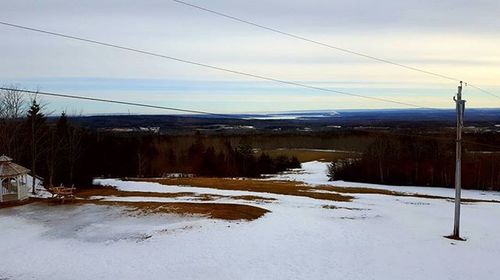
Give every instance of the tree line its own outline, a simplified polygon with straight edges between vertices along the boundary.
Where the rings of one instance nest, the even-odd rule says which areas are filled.
[[[0,91],[0,154],[6,154],[42,177],[47,185],[70,184],[89,186],[94,177],[155,177],[166,176],[170,173],[187,173],[202,176],[245,177],[256,177],[262,174],[269,174],[301,166],[296,158],[283,156],[272,157],[253,149],[301,147],[355,150],[362,152],[361,158],[334,162],[330,165],[329,172],[331,179],[387,184],[436,186],[451,187],[454,181],[454,164],[455,150],[454,141],[394,134],[389,131],[387,135],[368,131],[350,130],[304,134],[282,133],[278,134],[266,133],[247,135],[212,135],[199,133],[184,135],[163,135],[147,133],[116,133],[109,130],[89,129],[79,125],[81,118],[69,118],[64,112],[57,118],[47,116],[46,108],[35,98],[28,100],[20,93],[13,91]],[[500,153],[469,144],[465,145],[463,160],[463,185],[467,188],[500,190]],[[497,132],[484,133],[469,133],[465,137],[472,142],[500,145]],[[452,130],[433,133],[424,129],[420,134],[453,139]]]
[[[12,158],[19,163],[31,169],[32,173],[43,177],[48,185],[54,185],[58,183],[72,184],[75,182],[76,164],[82,155],[82,140],[85,130],[70,124],[65,113],[61,114],[56,123],[49,123],[44,112],[44,106],[39,103],[35,96],[28,101],[23,94],[13,90],[0,91],[0,154],[5,154]]]
[[[328,173],[331,180],[341,180],[383,184],[430,186],[454,187],[455,159],[455,141],[445,141],[441,139],[420,137],[416,137],[409,135],[393,136],[380,136],[369,145],[360,159],[339,161],[330,164]],[[485,190],[500,190],[500,153],[486,150],[474,150],[478,147],[470,146],[463,151],[462,166],[462,185],[466,188]],[[495,134],[485,135],[483,139],[491,138],[490,144],[494,142]]]
[[[61,184],[83,186],[90,186],[92,179],[99,176],[114,177],[154,177],[165,176],[169,173],[188,173],[201,176],[234,176],[257,177],[263,174],[269,174],[301,166],[297,158],[283,156],[271,157],[267,154],[257,153],[247,142],[236,145],[222,139],[207,141],[206,136],[199,133],[184,138],[191,138],[192,144],[187,146],[183,143],[176,142],[167,136],[151,134],[132,134],[105,132],[87,129],[73,122],[64,112],[57,118],[48,118],[45,106],[40,103],[35,96],[28,100],[20,92],[13,91],[0,91],[0,154],[6,154],[17,162],[31,169],[32,173],[42,177],[46,185],[53,186]]]
[[[284,156],[271,157],[264,153],[259,153],[250,145],[244,142],[234,145],[222,139],[215,140],[198,132],[193,135],[184,135],[180,141],[175,137],[163,135],[145,134],[124,134],[94,131],[86,134],[84,141],[85,152],[80,162],[83,174],[92,174],[92,176],[113,177],[126,177],[130,176],[143,177],[162,177],[169,176],[175,173],[191,174],[197,176],[222,177],[258,177],[263,174],[272,174],[291,168],[300,168],[300,163],[297,158]]]

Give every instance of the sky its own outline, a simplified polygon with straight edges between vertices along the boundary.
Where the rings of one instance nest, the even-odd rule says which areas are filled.
[[[93,39],[243,72],[366,96],[389,99],[425,107],[454,108],[453,96],[457,89],[457,82],[382,63],[291,38],[237,22],[167,0],[133,1],[3,0],[0,4],[0,21]],[[15,86],[26,89],[136,102],[220,113],[267,112],[298,110],[319,110],[401,108],[405,106],[271,82],[173,61],[12,28],[0,25],[0,85]],[[464,80],[500,96],[500,0],[457,1],[333,0],[256,0],[250,1],[228,0],[185,0],[191,3],[314,40]],[[124,113],[176,113],[151,109],[92,102],[43,97],[51,111],[81,114]],[[500,99],[466,86],[463,93],[469,107],[500,107]]]

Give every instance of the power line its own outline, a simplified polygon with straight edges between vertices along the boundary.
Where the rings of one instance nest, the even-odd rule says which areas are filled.
[[[227,18],[250,25],[273,32],[290,37],[322,46],[326,47],[351,54],[352,54],[377,61],[394,65],[415,71],[432,75],[446,79],[454,81],[460,81],[459,79],[432,72],[409,66],[394,62],[388,60],[365,54],[345,48],[340,47],[325,43],[287,32],[274,28],[255,23],[241,18],[213,10],[193,4],[186,2],[178,0],[171,0],[174,2],[191,7],[211,13],[220,16]]]
[[[483,89],[479,87],[469,83],[466,84],[466,85],[482,92],[488,94],[492,96],[500,99],[500,96],[493,93],[489,91]]]
[[[11,91],[39,95],[55,97],[67,98],[83,100],[101,102],[111,103],[116,104],[143,107],[157,109],[190,113],[209,115],[235,119],[235,117],[228,114],[223,114],[197,110],[176,108],[163,106],[140,103],[131,102],[109,99],[97,98],[85,96],[73,95],[59,93],[49,92],[35,91],[18,89],[12,88],[0,87],[0,90]]]
[[[393,65],[426,74],[441,78],[458,82],[463,81],[457,78],[437,73],[406,65],[385,59],[366,54],[360,52],[337,46],[325,43],[298,35],[294,34],[274,28],[262,25],[257,23],[224,13],[190,3],[184,1],[178,0],[171,0],[174,2],[200,10],[223,17],[249,25],[263,29],[289,37],[318,45],[339,51],[351,54],[373,60],[384,63]],[[488,91],[482,89],[473,85],[469,84],[469,86],[473,87],[496,98],[500,98],[500,96]]]
[[[383,102],[418,108],[434,110],[443,110],[438,108],[426,107],[409,103],[384,98],[374,97],[326,88],[308,85],[296,82],[269,77],[231,69],[211,65],[207,64],[179,58],[156,53],[135,48],[128,47],[106,42],[89,39],[61,33],[44,30],[0,21],[0,24],[6,26],[50,35],[64,38],[108,47],[128,51],[170,60],[184,63],[220,71],[236,74],[279,83],[289,85],[321,91],[334,93],[361,98]]]

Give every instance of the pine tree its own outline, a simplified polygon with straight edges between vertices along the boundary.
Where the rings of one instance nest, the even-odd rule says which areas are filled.
[[[29,136],[31,149],[31,163],[32,161],[31,172],[33,177],[32,184],[32,193],[35,194],[36,192],[35,184],[36,180],[36,173],[37,161],[39,160],[41,153],[41,145],[44,140],[46,132],[46,118],[42,112],[42,108],[35,98],[34,98],[30,107],[28,111],[27,118],[27,127],[29,132]]]

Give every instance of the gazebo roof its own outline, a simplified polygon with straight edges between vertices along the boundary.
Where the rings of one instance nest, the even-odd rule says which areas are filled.
[[[0,162],[12,161],[12,158],[8,157],[4,155],[3,155],[1,156],[0,157]]]
[[[24,167],[12,162],[12,159],[4,155],[0,156],[0,178],[3,178],[16,176],[24,174],[27,174],[30,170]]]

